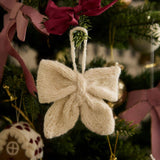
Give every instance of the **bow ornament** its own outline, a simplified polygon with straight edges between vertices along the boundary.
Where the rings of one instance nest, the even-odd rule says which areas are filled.
[[[20,3],[15,0],[0,0],[0,6],[2,6],[8,13],[8,14],[4,16],[4,27],[0,33],[0,83],[1,81],[3,76],[4,68],[8,55],[12,56],[18,60],[23,70],[24,75],[26,82],[27,87],[30,93],[33,94],[36,92],[36,89],[33,78],[31,74],[24,63],[22,59],[13,47],[12,48],[11,41],[12,41],[16,31],[17,31],[17,36],[19,40],[24,41],[25,39],[28,22],[29,18],[31,21],[37,29],[43,33],[48,35],[48,34],[47,30],[43,27],[41,23],[45,17],[46,16],[41,15],[37,10],[32,8],[32,7],[24,5]]]
[[[153,88],[146,90],[139,90],[130,92],[128,95],[127,110],[120,114],[120,117],[126,120],[127,121],[133,121],[133,124],[137,124],[141,122],[141,121],[146,115],[146,114],[150,112],[151,116],[151,121],[152,119],[151,126],[151,135],[152,153],[156,160],[159,160],[160,158],[160,147],[159,149],[160,143],[160,83],[154,88]]]
[[[72,29],[70,33],[71,54],[73,65],[74,70],[73,70],[62,64],[56,61],[46,60],[42,60],[39,66],[37,78],[37,85],[38,95],[40,103],[46,103],[55,102],[48,110],[45,116],[44,121],[44,133],[47,138],[51,138],[59,136],[63,134],[72,129],[80,116],[83,123],[88,129],[98,134],[103,135],[107,135],[113,133],[115,125],[113,114],[111,108],[105,103],[103,99],[110,101],[118,101],[118,81],[120,73],[121,72],[119,66],[116,66],[100,68],[91,69],[85,72],[86,54],[87,40],[84,40],[84,46],[82,60],[82,73],[77,71],[77,67],[75,61],[75,51],[73,39],[73,32],[77,30],[81,30],[87,34],[87,30],[81,27],[77,27]]]
[[[47,29],[49,33],[60,35],[62,35],[69,27],[71,25],[75,26],[78,25],[78,21],[80,16],[82,15],[91,16],[96,16],[101,14],[104,12],[117,2],[117,0],[115,0],[108,5],[104,7],[101,7],[101,0],[79,0],[79,4],[76,6],[72,8],[73,7],[59,7],[51,0],[49,0],[48,4],[46,8],[45,12],[49,19],[44,23],[46,28]]]

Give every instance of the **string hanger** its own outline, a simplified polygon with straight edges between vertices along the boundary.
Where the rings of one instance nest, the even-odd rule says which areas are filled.
[[[73,36],[74,32],[79,31],[80,31],[84,32],[86,36],[88,37],[88,31],[83,27],[78,26],[78,27],[73,28],[70,32],[70,39],[71,51],[71,55],[73,66],[74,71],[78,72],[77,71],[76,59],[75,50],[76,49],[75,46]],[[84,40],[84,45],[82,55],[82,74],[83,74],[86,68],[86,58],[87,44],[87,38]]]

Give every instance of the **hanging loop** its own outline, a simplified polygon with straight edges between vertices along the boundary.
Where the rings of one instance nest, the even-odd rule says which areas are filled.
[[[74,71],[77,71],[77,67],[75,59],[76,59],[75,52],[75,47],[73,37],[73,33],[76,31],[81,31],[85,33],[85,35],[89,36],[88,35],[88,32],[85,28],[81,27],[77,27],[73,28],[70,32],[70,38],[71,52],[71,56],[73,65]],[[87,37],[84,41],[83,53],[82,58],[82,73],[84,73],[86,66],[86,57],[87,43]]]

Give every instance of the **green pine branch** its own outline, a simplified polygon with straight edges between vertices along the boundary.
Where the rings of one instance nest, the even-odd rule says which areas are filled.
[[[137,132],[138,134],[137,128],[136,130],[137,126],[138,125],[132,125],[132,122],[126,122],[125,120],[117,118],[116,121],[116,130],[115,128],[116,132],[117,132],[121,135],[119,136],[132,136],[136,134]]]

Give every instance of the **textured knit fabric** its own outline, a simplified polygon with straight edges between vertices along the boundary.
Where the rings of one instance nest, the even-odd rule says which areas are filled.
[[[75,68],[73,70],[62,64],[56,61],[46,60],[42,60],[40,63],[37,78],[37,87],[39,99],[40,103],[46,103],[55,102],[48,110],[45,116],[44,123],[44,133],[47,138],[51,138],[59,136],[63,134],[72,129],[80,116],[83,123],[88,129],[98,134],[103,135],[108,135],[113,133],[115,125],[113,114],[111,109],[108,105],[103,99],[114,102],[118,100],[118,81],[121,70],[118,66],[91,69],[83,73],[79,73]]]

